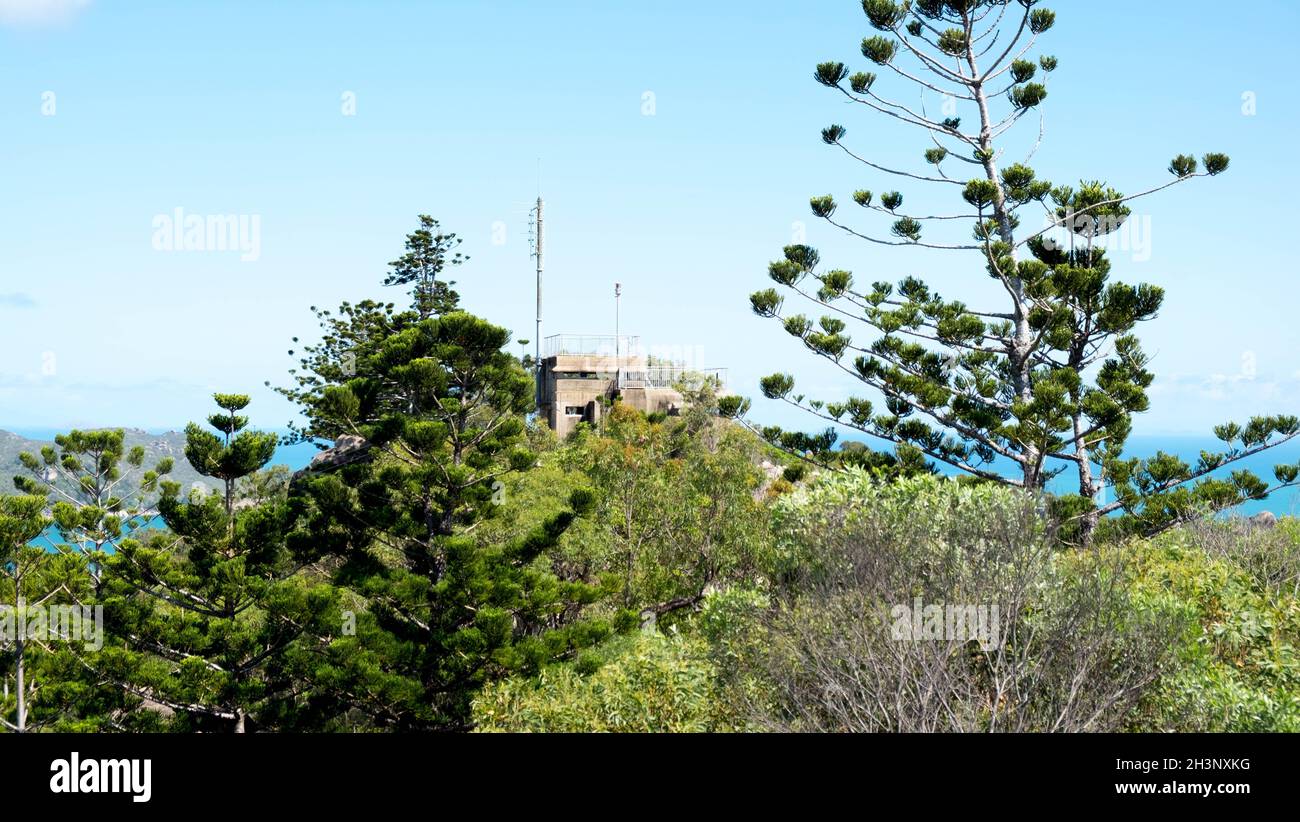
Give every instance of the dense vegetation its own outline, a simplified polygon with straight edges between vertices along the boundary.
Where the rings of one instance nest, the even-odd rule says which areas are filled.
[[[503,731],[957,730],[1300,730],[1300,523],[1287,519],[1270,529],[1235,521],[1203,521],[1150,538],[1116,539],[1087,552],[1063,545],[1035,499],[996,484],[927,477],[889,481],[864,468],[817,472],[793,485],[758,466],[771,455],[760,440],[733,423],[685,417],[655,421],[618,407],[605,431],[585,430],[563,444],[536,427],[519,431],[531,461],[486,499],[483,512],[442,550],[395,507],[360,538],[341,520],[371,494],[387,500],[411,467],[387,468],[378,455],[355,481],[328,475],[259,503],[237,501],[229,514],[222,495],[160,501],[170,529],[143,540],[123,538],[112,555],[10,547],[3,601],[49,596],[104,605],[107,637],[101,651],[49,642],[19,650],[27,693],[21,725],[26,730],[266,730],[467,729]],[[892,608],[926,602],[995,605],[1000,619],[995,643],[962,636],[900,641],[891,632]],[[7,546],[25,545],[47,524],[40,496],[0,496],[0,532]],[[450,569],[441,578],[415,573],[410,540]],[[3,707],[7,727],[20,726],[13,683]],[[11,682],[20,662],[8,647],[4,661]]]
[[[1018,491],[933,477],[888,485],[854,469],[844,474],[826,473],[772,505],[768,567],[744,582],[710,592],[689,619],[604,646],[600,653],[548,666],[534,677],[510,679],[487,688],[474,703],[479,729],[513,731],[634,730],[1009,731],[1292,731],[1300,715],[1300,588],[1300,524],[1288,519],[1272,530],[1230,522],[1209,522],[1171,531],[1154,540],[1130,539],[1083,554],[1054,542],[1049,524]],[[900,642],[890,632],[891,609],[917,597],[929,603],[995,603],[1003,620],[998,645],[960,637]]]

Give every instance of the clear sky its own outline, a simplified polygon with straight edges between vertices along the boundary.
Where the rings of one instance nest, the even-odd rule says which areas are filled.
[[[126,425],[164,429],[204,416],[212,390],[252,392],[255,423],[279,428],[294,410],[261,386],[286,381],[290,337],[314,332],[309,306],[400,294],[378,285],[420,212],[461,234],[472,261],[457,272],[465,306],[532,339],[533,295],[527,212],[540,187],[548,202],[546,332],[613,333],[613,281],[623,282],[622,328],[653,344],[695,353],[698,366],[729,366],[733,388],[754,397],[762,374],[789,369],[812,395],[835,397],[852,387],[782,332],[749,312],[747,295],[768,285],[765,268],[803,223],[826,262],[868,281],[917,274],[978,309],[992,292],[975,256],[878,248],[837,235],[807,213],[808,196],[834,192],[857,221],[848,196],[855,188],[900,189],[912,203],[959,209],[950,192],[902,185],[822,145],[818,131],[836,121],[849,128],[845,142],[872,156],[920,170],[924,135],[836,98],[810,78],[816,62],[834,58],[864,69],[857,45],[870,30],[855,0],[660,2],[150,2],[146,0],[0,0],[0,428]],[[1166,286],[1165,310],[1141,331],[1160,379],[1137,433],[1206,432],[1211,424],[1255,412],[1300,412],[1300,334],[1297,330],[1294,194],[1300,185],[1293,149],[1300,111],[1293,56],[1300,3],[1259,0],[1230,15],[1215,1],[1059,0],[1057,26],[1042,43],[1061,63],[1050,84],[1044,141],[1033,162],[1041,176],[1061,183],[1099,177],[1128,192],[1164,181],[1173,154],[1224,151],[1232,156],[1231,172],[1140,200],[1134,211],[1149,232],[1116,259],[1116,277]],[[185,213],[257,217],[257,254],[156,249],[156,217]],[[814,422],[758,401],[754,418],[792,424]],[[876,90],[914,102],[916,91],[884,72]],[[1016,146],[1032,144],[1039,124],[1026,120]]]

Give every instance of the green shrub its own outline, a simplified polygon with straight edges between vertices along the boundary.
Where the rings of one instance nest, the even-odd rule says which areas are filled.
[[[1300,731],[1300,601],[1289,592],[1277,592],[1249,561],[1266,542],[1229,546],[1217,541],[1206,551],[1203,526],[1170,532],[1152,541],[1125,546],[1137,560],[1135,591],[1144,600],[1175,608],[1184,622],[1177,650],[1177,665],[1147,696],[1136,730],[1200,732],[1245,732]],[[1278,567],[1271,562],[1261,567]]]
[[[1045,524],[1035,513],[1037,507],[1033,498],[1016,489],[991,483],[973,483],[927,476],[884,482],[865,469],[850,468],[842,472],[821,472],[802,487],[773,503],[773,516],[780,567],[787,579],[798,577],[806,579],[828,571],[825,563],[845,561],[831,549],[833,545],[853,553],[864,539],[890,545],[919,546],[950,563],[958,560],[962,548],[979,552],[998,540],[1006,541],[1012,531],[1022,540],[1037,541],[1046,534]]]
[[[474,714],[479,732],[707,732],[733,729],[719,714],[714,667],[707,656],[707,645],[697,638],[640,632],[612,641],[574,664],[548,665],[537,677],[508,679],[485,689],[474,702]]]
[[[1228,520],[1207,519],[1189,524],[1182,529],[1188,542],[1212,557],[1221,558],[1250,574],[1259,586],[1276,594],[1286,593],[1294,597],[1300,595],[1300,521],[1292,517],[1283,518],[1273,527],[1259,527],[1244,519],[1234,517]]]
[[[1134,603],[1124,556],[1059,552],[1038,498],[1006,486],[924,477],[884,484],[863,471],[824,475],[775,504],[777,541],[787,567],[768,613],[759,652],[744,653],[731,678],[755,677],[765,699],[751,701],[755,723],[785,731],[1104,731],[1120,729],[1164,669],[1179,622],[1154,604]],[[915,631],[919,606],[937,615],[971,613],[978,623],[956,622],[957,629]]]

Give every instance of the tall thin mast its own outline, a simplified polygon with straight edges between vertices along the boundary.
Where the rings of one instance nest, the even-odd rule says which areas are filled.
[[[541,383],[542,371],[541,349],[542,335],[542,293],[544,258],[544,240],[543,199],[539,194],[536,204],[536,240],[534,254],[536,261],[536,322],[535,341],[536,403],[539,408],[542,402],[542,387]]]
[[[621,283],[616,281],[614,291],[616,307],[615,328],[616,333],[615,336],[616,347],[615,358],[615,388],[620,390],[623,365],[621,357],[620,312],[619,308],[621,293]]]

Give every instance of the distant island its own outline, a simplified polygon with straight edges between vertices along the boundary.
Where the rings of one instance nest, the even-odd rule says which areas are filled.
[[[211,486],[214,481],[200,475],[185,458],[185,433],[178,431],[156,433],[134,428],[124,428],[127,449],[142,445],[146,452],[145,465],[151,466],[163,457],[171,457],[175,463],[168,478],[181,484],[182,488],[188,488],[198,481]],[[19,454],[25,451],[39,455],[41,448],[54,445],[53,439],[34,439],[6,430],[0,430],[0,494],[17,494],[13,478],[24,470],[19,460]],[[274,462],[295,470],[306,465],[316,452],[316,448],[308,443],[278,448]],[[122,490],[126,496],[137,490],[127,480]]]

